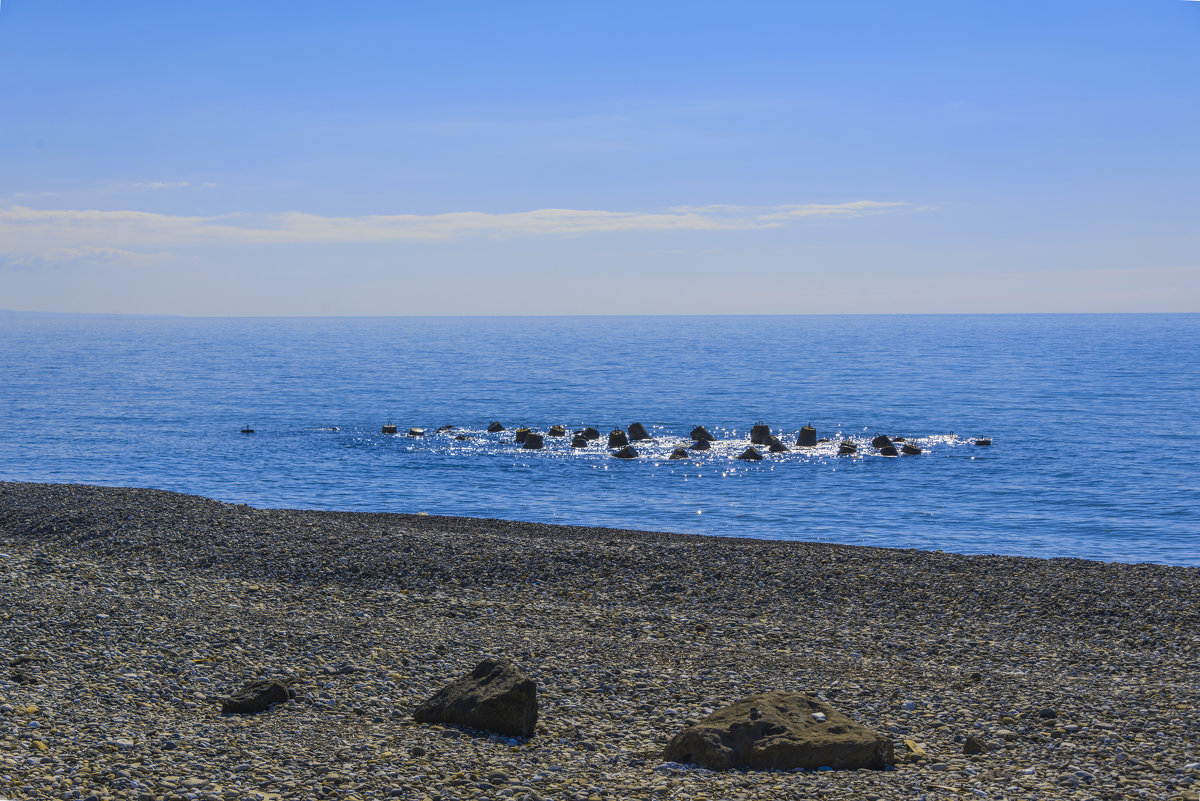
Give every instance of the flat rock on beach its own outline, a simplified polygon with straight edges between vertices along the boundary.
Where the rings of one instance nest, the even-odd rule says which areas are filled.
[[[0,798],[39,799],[573,799],[1057,799],[1192,798],[1200,781],[1200,568],[951,554],[677,535],[446,517],[258,509],[163,491],[0,482]],[[708,770],[662,759],[665,745],[679,732],[740,699],[773,691],[805,693],[892,740],[894,770]],[[537,684],[536,735],[526,739],[412,720],[416,706],[487,659],[511,660]],[[285,681],[290,695],[257,714],[222,714],[222,701],[263,679]]]

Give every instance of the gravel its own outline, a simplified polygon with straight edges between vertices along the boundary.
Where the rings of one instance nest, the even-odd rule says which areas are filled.
[[[447,517],[254,509],[166,491],[0,482],[0,798],[125,799],[609,799],[898,798],[1196,799],[1200,784],[1200,568],[1003,557],[677,535]],[[715,772],[663,762],[660,749],[681,727],[742,696],[771,690],[807,691],[895,740],[898,762],[893,771]],[[539,683],[539,731],[529,741],[412,722],[412,708],[486,656],[509,657]],[[257,678],[285,680],[295,697],[259,715],[221,715],[220,702]]]

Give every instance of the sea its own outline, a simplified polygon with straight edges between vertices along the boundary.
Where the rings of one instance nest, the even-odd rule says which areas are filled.
[[[0,480],[152,487],[263,507],[420,513],[740,537],[1053,558],[1200,566],[1200,315],[936,315],[577,317],[198,318],[0,315]],[[639,421],[654,438],[634,443],[637,459],[614,459],[606,435]],[[762,423],[791,450],[740,461],[753,425]],[[920,455],[883,456],[869,443],[880,432],[917,445]],[[710,451],[668,458],[701,424],[717,438]],[[545,434],[543,450],[525,449],[513,441],[518,426]],[[570,432],[590,425],[604,435],[586,448],[572,448]],[[799,428],[811,425],[825,442],[813,448],[794,447]],[[860,446],[852,457],[836,454],[844,439]],[[566,426],[568,437],[548,436],[555,424]]]

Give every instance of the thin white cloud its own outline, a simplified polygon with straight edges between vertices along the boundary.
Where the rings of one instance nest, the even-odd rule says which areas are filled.
[[[330,217],[294,211],[269,215],[230,214],[214,216],[184,216],[125,210],[40,210],[16,205],[0,212],[0,253],[10,262],[28,257],[60,261],[113,252],[166,250],[198,244],[255,245],[314,243],[359,243],[450,240],[471,237],[573,236],[632,232],[675,232],[742,231],[777,228],[807,217],[853,217],[910,207],[902,202],[856,201],[842,204],[804,204],[763,207],[720,205],[675,208],[656,212],[628,212],[597,210],[547,209],[508,213],[460,212],[426,215],[370,215],[355,217]]]
[[[139,182],[132,184],[133,188],[140,189],[148,189],[155,190],[179,188],[186,188],[192,185],[188,182],[184,181],[178,182]]]

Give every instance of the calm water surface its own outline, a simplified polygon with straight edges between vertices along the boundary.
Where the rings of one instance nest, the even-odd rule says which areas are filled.
[[[0,435],[0,479],[157,487],[259,506],[421,512],[777,539],[793,539],[954,551],[1200,565],[1200,315],[928,316],[278,319],[0,318],[0,404],[6,424]],[[749,463],[734,459],[759,419],[789,442],[810,422],[822,437],[868,439],[877,432],[908,436],[925,448],[921,456],[838,458],[832,445]],[[545,431],[553,424],[609,430],[640,420],[657,436],[634,462],[615,460],[601,444],[581,452],[549,437],[545,451],[524,451],[483,430],[493,420]],[[723,440],[709,453],[683,463],[665,458],[700,423]],[[387,421],[429,429],[424,439],[380,434]],[[456,424],[471,440],[431,434],[442,424]],[[970,444],[978,436],[993,437],[991,449]]]

